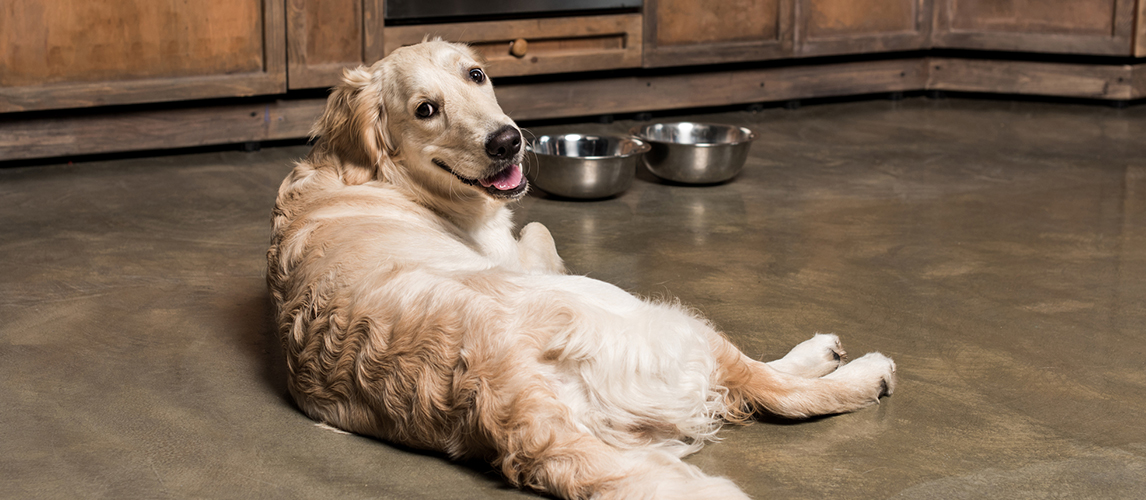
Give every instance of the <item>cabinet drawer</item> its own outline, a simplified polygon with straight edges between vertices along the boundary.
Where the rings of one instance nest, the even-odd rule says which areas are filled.
[[[467,43],[485,59],[487,72],[495,77],[604,70],[640,67],[642,54],[642,19],[640,14],[611,15],[426,25],[400,26],[386,26],[384,33],[384,49],[387,54],[399,47],[418,43],[427,37],[439,37],[449,41]]]

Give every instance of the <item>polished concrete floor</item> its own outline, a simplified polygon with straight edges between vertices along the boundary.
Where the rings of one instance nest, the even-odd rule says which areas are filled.
[[[642,175],[629,192],[607,201],[576,202],[531,195],[518,208],[519,220],[547,223],[572,271],[609,281],[646,296],[676,296],[704,313],[751,355],[770,359],[816,332],[836,332],[853,356],[877,349],[897,360],[900,386],[882,405],[851,414],[798,423],[767,421],[723,430],[723,439],[687,459],[712,474],[728,476],[755,498],[848,499],[1146,498],[1146,106],[1115,109],[1096,105],[917,98],[692,116],[700,120],[748,125],[760,134],[744,173],[729,184],[710,187],[670,186]],[[263,274],[270,210],[278,184],[305,147],[283,148],[0,169],[0,498],[472,499],[532,497],[507,487],[490,469],[315,427],[287,400],[281,357],[270,326]],[[627,130],[633,122],[534,128],[541,132]]]

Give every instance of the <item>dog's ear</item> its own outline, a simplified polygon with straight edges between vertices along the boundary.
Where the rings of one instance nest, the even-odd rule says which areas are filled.
[[[387,128],[385,107],[380,89],[381,83],[370,68],[361,67],[346,70],[341,83],[334,88],[328,99],[324,113],[316,123],[310,134],[316,141],[316,147],[339,158],[344,181],[350,184],[360,184],[375,178],[381,162],[385,161],[393,152],[394,146]]]

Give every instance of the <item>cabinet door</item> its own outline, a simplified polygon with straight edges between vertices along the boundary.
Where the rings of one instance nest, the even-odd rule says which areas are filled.
[[[933,41],[935,47],[1125,56],[1133,55],[1133,41],[1135,0],[936,0],[936,11]]]
[[[287,0],[287,28],[288,86],[292,89],[330,87],[338,83],[345,69],[371,64],[382,57],[383,0]]]
[[[928,47],[931,23],[931,0],[799,0],[797,6],[797,55],[812,56],[914,50]]]
[[[257,0],[210,0],[157,2],[152,0],[7,0],[0,4],[0,112],[196,99],[277,93],[285,90],[285,43],[282,2]]]
[[[645,41],[644,48],[644,66],[651,67],[732,62],[772,59],[791,56],[793,52],[793,22],[794,0],[727,0],[708,2],[693,0],[644,0]]]

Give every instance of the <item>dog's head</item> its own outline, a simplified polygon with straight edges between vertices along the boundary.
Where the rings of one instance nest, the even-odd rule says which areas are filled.
[[[489,79],[473,52],[467,46],[438,41],[428,41],[417,45],[400,48],[372,66],[347,71],[341,84],[334,89],[323,116],[315,126],[316,150],[323,154],[336,156],[344,181],[353,184],[374,180],[388,182],[409,191],[419,199],[458,202],[474,198],[502,202],[520,198],[529,187],[522,170],[523,142],[520,130],[498,105]]]

